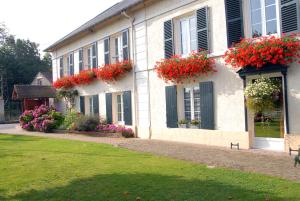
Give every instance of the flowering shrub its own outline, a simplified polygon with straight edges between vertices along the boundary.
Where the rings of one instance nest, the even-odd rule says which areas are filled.
[[[155,69],[159,77],[166,81],[167,82],[174,82],[179,83],[187,79],[194,79],[199,76],[204,75],[208,75],[208,74],[216,72],[214,64],[215,63],[213,58],[208,57],[206,51],[201,51],[203,52],[193,52],[189,57],[185,58],[179,57],[181,56],[176,55],[171,58],[167,59],[164,59],[156,63]]]
[[[98,131],[115,132],[122,133],[122,136],[127,138],[134,137],[134,133],[132,129],[130,128],[126,128],[125,126],[121,126],[112,124],[109,124],[105,125],[98,125],[97,128]]]
[[[300,58],[299,50],[300,52],[300,41],[295,36],[297,35],[291,35],[289,36],[284,36],[280,38],[273,36],[256,38],[252,39],[244,39],[233,47],[226,51],[224,56],[226,64],[229,64],[235,68],[238,68],[248,66],[254,66],[258,68],[262,67],[266,64],[277,64],[286,65],[292,63]]]
[[[275,82],[268,78],[261,77],[256,80],[252,83],[247,86],[244,93],[247,101],[247,107],[253,111],[257,113],[262,112],[268,110],[272,110],[274,107],[274,96],[279,93],[280,93],[280,88],[279,84]]]
[[[118,62],[114,64],[112,64],[104,65],[103,67],[99,68],[97,72],[96,71],[97,77],[97,78],[106,82],[111,82],[116,81],[122,78],[124,75],[132,70],[132,65],[130,61],[121,61],[123,62]]]
[[[59,126],[63,123],[63,119],[64,119],[61,113],[56,111],[55,109],[44,105],[40,105],[42,106],[37,107],[33,110],[27,110],[20,116],[19,121],[22,128],[29,131],[52,132],[51,131]]]

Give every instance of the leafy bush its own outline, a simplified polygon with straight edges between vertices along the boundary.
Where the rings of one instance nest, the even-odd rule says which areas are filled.
[[[93,116],[85,116],[81,115],[79,118],[78,117],[74,123],[74,128],[72,129],[79,131],[95,131],[100,122],[99,117]]]
[[[22,128],[29,131],[52,132],[51,131],[56,128],[57,128],[62,124],[64,119],[63,115],[59,112],[57,112],[54,108],[46,106],[47,105],[42,105],[38,107],[37,107],[33,110],[26,110],[19,118],[19,122]]]
[[[74,126],[75,122],[79,119],[77,118],[80,118],[81,114],[73,110],[71,110],[71,111],[67,113],[64,119],[64,121],[62,125],[63,130],[64,129],[71,130]]]
[[[97,128],[98,131],[102,131],[115,132],[121,133],[123,137],[128,138],[134,137],[134,133],[132,129],[131,128],[127,128],[124,126],[116,125],[112,124],[108,124],[106,125],[99,125]]]

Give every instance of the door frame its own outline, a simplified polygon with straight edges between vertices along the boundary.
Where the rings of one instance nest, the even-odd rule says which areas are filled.
[[[236,72],[240,75],[239,76],[243,79],[244,90],[246,88],[247,82],[247,77],[250,76],[255,76],[265,74],[273,74],[279,76],[281,75],[282,77],[283,100],[284,124],[284,134],[289,134],[289,119],[288,106],[287,85],[287,73],[288,67],[283,65],[273,64],[268,64],[262,67],[263,68],[257,69],[258,68],[252,66],[248,66],[243,68]],[[248,111],[245,103],[245,131],[249,132],[250,147],[255,147],[255,133],[254,129],[252,125],[249,125],[253,117],[253,116],[250,111],[249,113]],[[283,140],[282,142],[284,145],[284,139],[285,138],[280,138]],[[246,102],[246,100],[244,97],[244,101]],[[267,141],[268,143],[268,139],[264,139]],[[277,150],[279,149],[274,149]]]

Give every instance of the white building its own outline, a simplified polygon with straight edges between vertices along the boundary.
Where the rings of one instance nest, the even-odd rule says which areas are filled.
[[[109,84],[100,81],[96,81],[89,85],[76,87],[80,95],[77,102],[77,109],[86,114],[98,114],[110,122],[132,126],[140,138],[170,140],[228,147],[232,143],[239,143],[241,148],[261,148],[283,150],[291,147],[295,149],[300,145],[300,72],[298,64],[290,65],[286,71],[280,67],[272,67],[263,72],[256,71],[252,72],[248,71],[237,72],[233,69],[225,65],[222,57],[229,46],[234,42],[238,42],[241,37],[251,38],[254,33],[262,35],[272,34],[279,35],[286,32],[299,32],[299,0],[160,0],[125,0],[108,9],[55,43],[46,49],[53,57],[53,81],[63,76],[75,74],[84,69],[96,68],[101,65],[129,58],[134,64],[134,70],[120,81]],[[244,86],[262,72],[265,76],[276,77],[282,81],[282,107],[279,112],[282,117],[278,122],[278,129],[276,137],[269,137],[268,133],[258,133],[254,121],[254,117],[245,109],[244,98]],[[200,77],[194,82],[188,82],[176,85],[167,84],[159,78],[153,69],[157,61],[174,54],[185,55],[200,48],[207,49],[216,60],[216,67],[218,72],[206,77]],[[191,129],[177,128],[177,122],[182,119],[201,119],[200,129]]]

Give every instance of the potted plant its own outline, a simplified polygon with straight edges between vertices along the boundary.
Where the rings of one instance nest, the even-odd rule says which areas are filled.
[[[200,121],[195,119],[191,121],[190,124],[190,128],[194,129],[198,129],[200,124]]]
[[[179,128],[187,128],[188,121],[184,119],[183,119],[179,121],[178,124]]]

